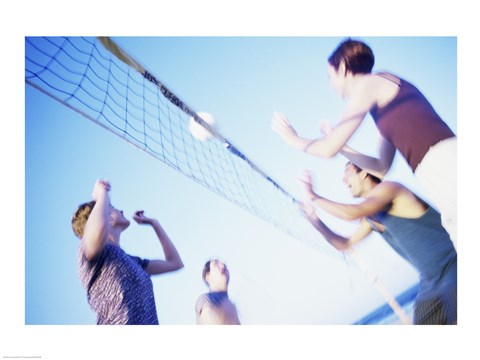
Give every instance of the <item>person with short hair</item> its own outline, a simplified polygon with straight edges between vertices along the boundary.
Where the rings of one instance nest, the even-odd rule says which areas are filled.
[[[455,134],[436,112],[424,95],[411,83],[393,74],[386,72],[372,73],[375,60],[372,49],[362,41],[347,39],[338,45],[328,59],[328,72],[332,86],[342,98],[347,99],[347,103],[336,125],[332,127],[326,122],[321,127],[325,136],[317,139],[304,138],[299,136],[284,114],[275,111],[272,121],[272,127],[288,145],[312,155],[324,158],[330,158],[340,153],[368,172],[382,178],[391,167],[397,149],[402,154],[417,179],[433,203],[441,213],[443,225],[447,230],[456,247],[457,209],[457,138]],[[381,135],[378,158],[365,155],[347,146],[349,140],[359,127],[368,112],[371,115]]]
[[[209,288],[209,292],[201,295],[198,299],[195,306],[196,312],[196,323],[199,325],[240,325],[236,307],[229,298],[228,293],[228,286],[230,278],[230,274],[226,265],[218,259],[213,259],[206,262],[202,272],[203,279]]]
[[[90,306],[97,316],[97,325],[159,325],[151,276],[174,271],[184,267],[183,263],[174,245],[158,221],[144,215],[144,211],[136,211],[132,218],[138,223],[151,226],[157,235],[165,255],[165,260],[158,259],[150,260],[127,254],[120,246],[120,237],[123,231],[129,227],[130,221],[124,217],[123,211],[117,209],[111,205],[109,195],[111,187],[109,182],[105,180],[97,180],[94,185],[92,196],[93,200],[79,206],[72,217],[72,228],[75,234],[80,240],[78,252],[78,269],[81,282],[87,293],[87,299]]]
[[[379,232],[391,247],[417,270],[420,278],[419,289],[415,304],[414,317],[414,325],[457,324],[457,254],[448,234],[441,224],[440,214],[406,187],[396,182],[381,180],[349,162],[345,169],[343,180],[354,197],[364,199],[359,204],[343,204],[325,198],[314,192],[311,177],[307,173],[303,181],[308,199],[301,207],[306,218],[325,238],[337,250],[344,251],[365,238],[373,231]],[[361,219],[360,227],[350,236],[345,237],[335,233],[318,218],[314,205],[336,217],[350,221]]]

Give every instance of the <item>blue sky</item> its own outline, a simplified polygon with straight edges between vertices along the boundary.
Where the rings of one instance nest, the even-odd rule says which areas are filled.
[[[359,271],[334,257],[311,249],[230,204],[145,154],[34,90],[25,86],[25,248],[16,253],[25,254],[25,303],[16,310],[27,324],[92,324],[94,320],[76,276],[76,241],[69,226],[70,215],[77,204],[88,199],[94,180],[105,176],[112,181],[112,202],[128,214],[139,208],[159,219],[177,246],[186,265],[182,271],[153,279],[160,322],[166,324],[192,324],[194,320],[193,306],[197,296],[206,290],[201,280],[201,267],[207,258],[217,256],[226,261],[232,272],[230,291],[245,324],[348,324],[374,309],[383,299]],[[326,57],[342,37],[322,38],[228,39],[150,39],[116,38],[117,42],[149,68],[168,86],[195,109],[209,111],[215,115],[221,132],[269,174],[296,195],[302,193],[295,176],[304,168],[313,169],[319,193],[341,201],[351,201],[340,180],[344,159],[328,160],[310,159],[289,149],[270,129],[271,113],[275,110],[284,111],[302,134],[310,135],[317,131],[320,118],[335,120],[343,104],[331,90],[326,79]],[[361,37],[371,45],[377,57],[376,70],[388,69],[416,83],[432,102],[437,110],[456,131],[456,42],[454,38],[379,38]],[[375,236],[358,248],[392,292],[400,292],[415,282],[415,273]],[[125,249],[146,256],[160,250],[152,232],[133,223],[123,236],[122,244]],[[48,352],[50,333],[63,339],[63,332],[69,336],[71,327],[20,327],[20,333],[41,335],[30,341],[32,348],[44,354]],[[403,182],[421,194],[402,159],[398,156],[390,178]],[[373,129],[366,124],[353,140],[353,146],[374,152]],[[294,330],[281,327],[269,328],[270,334],[265,341],[275,345],[275,334],[280,339],[290,338]],[[188,328],[166,327],[160,334],[174,343],[183,331],[198,333]],[[316,340],[317,335],[308,332],[295,342],[307,345]],[[326,217],[333,228],[347,232],[350,227]],[[128,330],[119,330],[119,336],[128,336]],[[12,288],[22,291],[21,281]],[[213,329],[207,334],[223,336]],[[221,330],[228,334],[239,330]],[[87,327],[88,331],[103,332]],[[202,56],[191,57],[200,51]]]
[[[177,172],[28,86],[26,97],[26,324],[93,324],[95,318],[88,306],[76,272],[76,239],[72,236],[69,221],[75,206],[89,199],[94,180],[107,177],[112,183],[112,203],[130,216],[136,209],[144,209],[148,215],[158,218],[176,245],[186,266],[179,272],[153,278],[160,324],[194,324],[194,304],[197,297],[206,290],[200,276],[203,264],[211,257],[222,258],[231,269],[230,295],[237,305],[243,324],[351,324],[383,303],[383,299],[364,275],[353,263],[312,248],[290,237],[189,180]],[[221,133],[296,197],[302,198],[302,189],[296,178],[303,168],[311,170],[316,178],[316,187],[321,194],[340,201],[354,202],[340,180],[345,160],[340,156],[332,160],[315,159],[289,149],[270,129],[270,118],[274,110],[284,111],[302,135],[314,136],[321,118],[333,120],[341,112],[342,102],[329,87],[325,59],[342,38],[315,37],[241,38],[149,38],[114,38],[118,43],[194,109],[208,111],[215,116]],[[452,128],[456,128],[456,38],[364,38],[374,50],[377,58],[376,70],[387,69],[417,83]],[[416,283],[416,273],[380,239],[373,236],[358,249],[368,260],[372,269],[393,294],[398,294]],[[133,223],[122,237],[122,245],[127,252],[148,258],[163,256],[153,231]],[[374,152],[377,135],[369,119],[351,143],[358,149]],[[416,186],[402,158],[398,157],[391,177]],[[345,236],[356,226],[325,215],[325,220]],[[446,87],[438,88],[434,75],[442,72]]]
[[[37,91],[26,86],[26,245],[25,324],[91,324],[96,322],[77,277],[76,258],[77,241],[70,230],[70,217],[77,204],[89,200],[94,180],[107,177],[112,183],[112,203],[130,216],[136,209],[144,209],[148,215],[159,219],[177,247],[186,266],[181,271],[153,278],[160,324],[194,324],[194,306],[196,298],[207,290],[201,279],[201,268],[208,258],[218,257],[226,262],[231,272],[230,296],[237,305],[243,324],[350,324],[382,305],[384,300],[365,276],[355,265],[331,254],[313,249],[203,188],[184,176]],[[215,38],[113,38],[193,109],[207,111],[215,115],[219,131],[265,171],[295,196],[301,198],[303,191],[296,178],[304,168],[313,171],[318,192],[337,201],[353,202],[341,179],[345,159],[340,156],[332,160],[316,159],[290,149],[270,129],[271,114],[276,110],[284,112],[302,135],[315,136],[321,118],[335,121],[343,103],[330,88],[326,72],[326,59],[341,37]],[[365,38],[376,55],[376,70],[388,70],[416,83],[449,125],[456,131],[456,38]],[[399,257],[379,237],[373,236],[357,248],[392,294],[399,294],[417,282],[415,271]],[[122,236],[122,246],[127,252],[148,258],[163,255],[151,229],[139,226],[133,222]],[[375,152],[377,132],[368,118],[351,144],[367,152]],[[415,189],[416,183],[402,158],[398,156],[389,178],[401,181]],[[346,235],[356,226],[324,215],[324,219],[336,230]],[[435,74],[440,74],[444,86],[439,87]]]

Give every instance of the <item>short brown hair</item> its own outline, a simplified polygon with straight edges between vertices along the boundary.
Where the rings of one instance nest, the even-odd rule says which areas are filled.
[[[82,204],[79,206],[72,217],[71,223],[74,234],[80,239],[83,237],[83,234],[86,223],[96,202],[95,201],[91,201]]]
[[[369,46],[362,42],[348,38],[341,43],[337,47],[328,59],[329,64],[333,66],[338,71],[340,65],[343,61],[346,71],[350,72],[354,75],[358,73],[363,74],[371,73],[374,65],[375,60],[373,52]]]

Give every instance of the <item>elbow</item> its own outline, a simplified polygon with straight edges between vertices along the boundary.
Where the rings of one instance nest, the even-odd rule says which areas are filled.
[[[354,212],[345,212],[339,216],[342,220],[351,221],[357,220],[362,217],[361,215],[353,213]]]
[[[353,221],[358,220],[364,217],[370,215],[366,213],[365,209],[360,207],[357,205],[348,205],[341,209],[341,211],[340,218],[347,221]]]
[[[175,265],[175,269],[173,270],[179,270],[183,268],[184,268],[184,264],[182,260],[180,258],[176,263]]]
[[[350,247],[350,246],[346,244],[342,244],[342,245],[337,247],[337,250],[343,253],[347,252],[348,249],[349,251]]]
[[[358,219],[360,217],[355,216],[351,214],[350,214],[348,215],[347,215],[344,219],[348,221],[354,221]]]
[[[348,240],[344,239],[334,238],[330,239],[327,241],[337,250],[341,252],[344,252],[348,250],[350,246],[349,245]]]
[[[331,159],[337,155],[340,151],[341,150],[330,149],[326,149],[321,156],[326,159]]]
[[[341,147],[333,146],[329,144],[322,141],[324,139],[317,139],[310,142],[303,150],[305,152],[311,155],[327,159],[330,159],[337,155],[341,151]]]
[[[330,159],[334,157],[341,152],[343,147],[345,144],[344,142],[340,143],[329,136],[327,139],[328,141],[322,149],[322,157],[326,159]]]
[[[323,149],[319,149],[316,151],[312,151],[312,155],[326,159],[330,159],[334,157],[338,154],[339,151],[335,151],[335,149],[325,149],[321,148]]]
[[[179,258],[177,259],[167,259],[168,267],[168,271],[166,272],[171,272],[179,270],[185,267],[181,259]]]
[[[169,265],[170,271],[175,271],[184,268],[184,264],[181,258],[178,254],[174,255],[171,255],[166,257],[166,261],[167,261]]]

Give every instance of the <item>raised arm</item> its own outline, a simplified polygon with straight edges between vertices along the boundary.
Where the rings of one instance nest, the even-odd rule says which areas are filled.
[[[393,161],[396,149],[389,141],[381,137],[379,149],[379,158],[371,157],[367,155],[361,153],[353,149],[347,145],[344,146],[341,151],[341,154],[351,161],[353,163],[366,171],[379,178],[383,178],[384,176],[390,168]]]
[[[354,233],[349,237],[342,236],[334,232],[322,221],[317,216],[313,205],[308,203],[303,203],[300,205],[303,213],[306,218],[323,237],[335,248],[340,251],[346,251],[354,244],[368,236],[372,231],[370,224],[363,218],[360,225]]]
[[[165,260],[158,259],[154,260],[150,260],[146,270],[150,275],[154,275],[174,271],[184,267],[184,265],[176,248],[171,240],[160,224],[156,219],[146,217],[143,211],[136,211],[133,218],[137,223],[151,225],[155,232],[159,240],[165,255]]]
[[[284,115],[278,112],[275,112],[272,122],[272,129],[280,135],[286,143],[296,149],[307,153],[311,155],[326,158],[331,158],[340,152],[343,147],[348,141],[357,129],[361,123],[365,114],[359,114],[338,124],[338,126],[328,135],[322,138],[308,138],[300,137]]]
[[[343,204],[325,198],[314,192],[311,177],[309,173],[305,172],[304,177],[299,181],[303,182],[308,199],[315,205],[334,216],[346,220],[353,220],[372,215],[388,207],[392,202],[398,193],[399,189],[397,183],[383,182],[375,187],[363,202],[356,204]]]
[[[330,158],[339,153],[358,128],[368,112],[376,102],[373,91],[371,82],[366,81],[359,84],[352,93],[344,110],[336,125],[329,134],[322,138],[304,138],[299,136],[284,114],[277,112],[274,113],[272,121],[272,129],[288,144],[298,150],[300,150],[312,155],[324,158]]]
[[[387,140],[384,137],[380,136],[379,149],[379,158],[372,157],[361,153],[347,145],[346,145],[341,149],[340,153],[350,161],[371,174],[379,178],[383,178],[390,168],[394,158],[396,150],[396,148]],[[328,121],[323,121],[320,125],[320,129],[324,135],[328,135],[334,130]]]
[[[97,180],[94,185],[92,196],[95,201],[95,204],[85,225],[84,233],[82,239],[86,258],[89,260],[91,259],[102,250],[108,239],[109,231],[110,201],[108,193],[110,190],[110,185],[108,181],[104,180]]]

